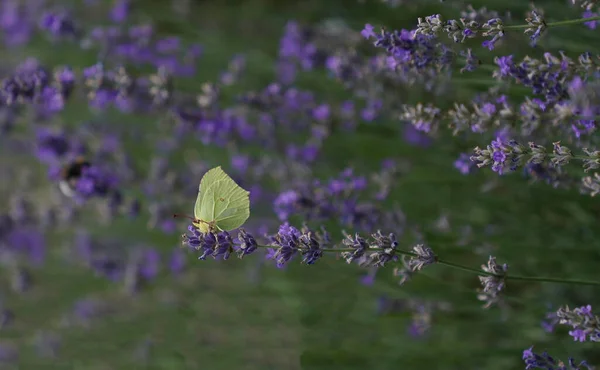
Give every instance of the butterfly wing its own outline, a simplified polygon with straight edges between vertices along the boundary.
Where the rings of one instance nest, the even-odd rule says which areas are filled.
[[[249,217],[250,209],[249,192],[240,187],[233,179],[223,171],[221,167],[217,167],[208,171],[203,177],[200,184],[198,196],[195,207],[195,217],[206,222],[215,222],[215,225],[218,229],[227,231],[235,229],[243,225]],[[208,232],[209,225],[202,222],[199,228],[201,232]]]
[[[214,211],[215,207],[214,203],[215,199],[214,195],[213,186],[223,180],[230,177],[219,166],[208,171],[203,176],[199,185],[199,191],[194,209],[194,217],[205,222],[194,223],[197,228],[202,232],[205,233],[209,231],[209,225],[206,223],[214,221]]]
[[[220,180],[211,187],[213,199],[212,204],[214,208],[214,219],[216,226],[219,230],[228,231],[236,229],[244,224],[249,217],[250,213],[250,207],[249,192],[239,186],[234,180],[227,176],[226,179]]]

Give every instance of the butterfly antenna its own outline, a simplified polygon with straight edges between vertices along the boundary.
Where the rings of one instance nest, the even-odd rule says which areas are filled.
[[[176,218],[186,218],[191,220],[194,222],[199,223],[203,223],[211,225],[210,224],[210,223],[203,220],[197,219],[193,217],[187,215],[179,214],[173,214],[173,217]]]
[[[196,221],[196,219],[190,216],[181,214],[173,214],[173,218],[185,218],[189,219],[193,221]]]

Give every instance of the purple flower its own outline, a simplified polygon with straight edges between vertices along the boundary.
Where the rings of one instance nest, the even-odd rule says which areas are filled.
[[[180,273],[184,270],[186,262],[186,257],[182,250],[178,248],[171,253],[171,254],[168,265],[171,272],[172,273],[176,275]]]
[[[569,335],[571,335],[574,339],[575,341],[584,342],[586,341],[586,333],[584,330],[580,329],[576,329],[576,330],[569,331]]]
[[[197,250],[201,253],[198,259],[205,260],[209,255],[216,259],[228,259],[228,258],[234,250],[234,243],[229,233],[224,231],[216,234],[211,232],[205,233],[200,232],[195,226],[191,225],[188,228],[189,234],[184,234],[182,238],[183,244],[188,246],[193,249]]]
[[[376,37],[376,35],[374,31],[374,27],[370,24],[366,24],[364,28],[361,32],[361,34],[365,39],[374,38]]]
[[[505,279],[508,269],[508,264],[499,265],[496,261],[496,258],[490,255],[487,264],[481,266],[482,270],[490,275],[479,276],[479,278],[482,288],[478,296],[478,299],[485,302],[484,308],[489,307],[499,300],[501,291],[503,291],[505,284]]]
[[[216,244],[216,237],[211,233],[207,233],[205,234],[201,232],[193,225],[189,225],[188,228],[189,234],[184,234],[182,237],[182,243],[187,246],[191,248],[201,252],[199,259],[204,260],[209,255],[211,255]]]
[[[115,189],[117,182],[117,180],[113,174],[111,174],[97,166],[89,165],[81,168],[81,176],[75,180],[74,190],[81,199],[87,199],[95,196],[104,197],[110,195]]]
[[[542,320],[541,325],[544,331],[548,333],[550,333],[554,332],[554,330],[555,326],[559,323],[559,319],[557,316],[555,311],[553,311],[547,313],[544,320]]]
[[[55,37],[68,36],[74,36],[76,32],[74,22],[65,14],[59,14],[51,12],[46,12],[42,17],[40,21],[40,26],[43,30],[48,31],[51,35]]]
[[[322,104],[315,108],[312,113],[314,118],[319,121],[326,121],[329,119],[330,115],[330,109],[329,105],[325,104]]]
[[[116,23],[120,23],[124,22],[127,18],[129,14],[130,8],[130,0],[114,0],[114,4],[110,11],[110,19]]]
[[[40,129],[37,133],[37,153],[38,159],[48,164],[52,164],[57,162],[72,149],[71,144],[67,137],[64,134],[54,133],[46,129]]]
[[[223,232],[218,233],[216,239],[216,245],[213,250],[212,256],[216,259],[221,258],[226,261],[234,250],[234,243],[232,238],[230,234],[225,231],[221,231]]]
[[[474,163],[470,160],[470,156],[469,155],[465,153],[461,153],[459,157],[454,163],[454,167],[459,170],[460,173],[464,175],[468,175],[475,167]]]
[[[340,255],[348,262],[346,263],[351,263],[355,260],[361,258],[365,253],[369,247],[368,243],[360,235],[356,234],[353,236],[346,234],[344,239],[342,241],[343,245],[354,250],[351,252],[344,252]]]
[[[293,213],[297,203],[300,199],[300,195],[296,191],[292,190],[288,190],[279,194],[274,202],[274,209],[279,219],[283,221],[287,219]]]
[[[527,369],[535,369],[558,370],[581,370],[585,369],[592,370],[595,369],[584,361],[577,364],[573,358],[568,358],[568,369],[563,362],[552,357],[546,352],[539,354],[533,352],[533,346],[523,351],[522,359],[524,360]]]
[[[12,75],[4,79],[0,88],[0,102],[6,105],[29,103],[35,103],[39,98],[41,91],[51,83],[50,75],[46,69],[39,65],[37,61],[32,59],[20,65]]]
[[[569,335],[573,337],[575,341],[586,342],[588,335],[590,341],[596,342],[600,342],[600,318],[592,313],[591,305],[585,305],[571,310],[568,306],[559,308],[556,313],[560,324],[566,325],[570,325],[574,330],[569,331]]]
[[[254,237],[246,232],[244,229],[239,229],[238,240],[240,244],[238,248],[238,254],[239,258],[243,258],[244,256],[252,253],[257,250],[258,246],[256,241]]]
[[[371,286],[375,283],[375,279],[377,270],[377,268],[371,268],[367,274],[363,275],[360,279],[360,283],[363,285],[367,286]]]
[[[6,236],[6,245],[14,252],[26,255],[33,264],[40,265],[44,261],[46,250],[46,243],[44,234],[35,229],[27,227],[22,227],[15,229]]]
[[[271,243],[276,250],[272,258],[276,261],[278,267],[280,268],[287,264],[296,254],[298,251],[300,241],[299,240],[301,235],[300,231],[286,223],[281,225],[277,234],[271,237]]]
[[[233,168],[242,174],[246,173],[250,165],[250,159],[248,156],[244,155],[236,155],[231,157],[231,164]]]
[[[589,18],[596,17],[599,15],[598,14],[591,11],[591,10],[587,10],[582,14],[582,18]],[[585,26],[592,30],[595,30],[597,26],[597,22],[599,21],[590,21],[584,23]]]
[[[380,34],[375,35],[376,39],[374,46],[385,49],[389,56],[393,57],[398,64],[396,67],[405,66],[417,70],[423,70],[432,66],[440,67],[447,63],[444,53],[442,48],[437,45],[434,37],[428,36],[420,33],[416,35],[414,31],[404,30],[385,31],[384,29]]]
[[[157,250],[149,249],[143,253],[141,261],[139,270],[140,274],[144,279],[149,280],[154,279],[158,275],[160,268],[160,254]]]
[[[423,132],[417,129],[414,125],[406,124],[403,129],[403,137],[406,142],[412,145],[423,147],[428,147],[431,145],[432,141],[431,137],[430,137]]]

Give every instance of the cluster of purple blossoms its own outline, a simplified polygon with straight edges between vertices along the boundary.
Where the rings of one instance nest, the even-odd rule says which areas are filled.
[[[585,306],[579,307],[572,310],[567,307],[562,307],[556,312],[556,316],[558,319],[560,324],[569,325],[574,329],[568,333],[574,338],[575,341],[585,342],[589,335],[589,340],[593,342],[600,342],[600,318],[592,313],[590,304]]]
[[[482,265],[481,268],[488,275],[479,276],[482,288],[478,296],[478,300],[485,302],[484,307],[489,307],[498,302],[501,297],[500,292],[504,289],[506,276],[508,269],[508,264],[499,265],[496,261],[496,257],[490,256],[487,265]]]
[[[500,174],[523,167],[528,178],[540,179],[555,187],[574,188],[580,187],[584,193],[595,194],[596,183],[595,176],[577,177],[561,168],[573,161],[582,161],[584,171],[596,170],[596,141],[594,137],[599,111],[597,75],[599,70],[598,56],[589,52],[574,56],[561,51],[557,56],[546,51],[541,59],[526,56],[518,61],[514,55],[495,56],[495,66],[483,66],[470,50],[462,50],[444,43],[439,34],[447,34],[456,44],[480,37],[489,37],[482,45],[492,50],[509,32],[520,30],[529,35],[532,44],[537,43],[542,35],[555,26],[584,23],[591,28],[596,21],[597,15],[591,11],[596,2],[580,2],[586,12],[583,19],[553,23],[545,21],[542,10],[533,8],[526,17],[524,25],[506,25],[498,14],[484,9],[463,12],[460,19],[445,20],[438,14],[419,19],[415,30],[390,31],[384,29],[379,35],[369,23],[361,32],[365,38],[376,39],[375,44],[387,50],[390,62],[400,60],[407,66],[429,65],[426,60],[439,71],[451,68],[453,61],[463,58],[467,60],[467,65],[461,72],[470,71],[479,68],[492,69],[492,76],[497,83],[468,103],[456,102],[453,108],[443,109],[432,103],[402,104],[399,116],[403,122],[408,122],[421,132],[435,136],[445,127],[463,138],[471,132],[478,135],[500,130],[508,130],[512,140],[498,140],[486,149],[477,148],[471,158],[478,166],[487,165]],[[505,93],[510,89],[523,89],[531,92],[520,103]],[[472,168],[463,157],[454,164],[464,174],[470,173]],[[555,145],[559,138],[585,155],[569,155],[565,146]],[[554,145],[555,152],[546,154],[542,147]],[[433,81],[443,81],[447,75],[438,73],[437,78],[428,78]],[[529,149],[519,143],[534,142]]]
[[[300,230],[284,222],[275,235],[268,235],[265,245],[259,245],[255,237],[242,228],[239,232],[237,240],[233,239],[227,231],[202,233],[195,225],[188,226],[189,233],[182,235],[182,243],[192,249],[200,252],[200,259],[205,260],[209,255],[216,259],[227,259],[235,251],[241,259],[261,248],[266,249],[266,258],[274,260],[279,269],[289,263],[296,255],[300,255],[303,264],[312,265],[326,253],[338,253],[348,263],[358,262],[361,266],[382,267],[389,263],[398,261],[399,250],[395,234],[384,235],[379,231],[375,233],[367,240],[357,234],[353,236],[347,234],[338,247],[334,245],[329,233],[323,228],[319,231],[313,231],[304,225]],[[420,244],[413,247],[413,252],[403,252],[406,257],[406,266],[412,273],[421,270],[424,266],[436,263],[438,258],[429,247]]]
[[[526,366],[525,370],[534,369],[559,370],[591,370],[595,369],[585,361],[578,362],[572,358],[569,358],[567,363],[565,363],[552,357],[546,351],[541,354],[533,352],[533,346],[528,349],[524,350],[522,358]]]
[[[65,102],[71,94],[75,86],[75,75],[70,67],[59,67],[52,73],[42,66],[35,59],[31,59],[18,66],[14,72],[9,76],[3,79],[0,89],[0,106],[4,107],[22,104],[33,105],[38,110],[38,114],[47,115],[59,112],[64,108]]]
[[[600,151],[592,151],[583,147],[584,156],[575,156],[568,147],[562,145],[558,142],[553,143],[553,149],[552,153],[548,153],[546,147],[530,142],[527,147],[513,140],[506,142],[497,137],[486,149],[475,148],[471,161],[475,162],[479,168],[491,165],[492,171],[502,174],[507,170],[513,171],[526,165],[533,165],[550,164],[553,168],[557,168],[567,165],[573,160],[581,160],[583,168],[585,172],[600,168]]]
[[[270,242],[267,251],[267,259],[274,259],[279,268],[283,267],[299,253],[302,258],[302,262],[309,265],[313,264],[323,255],[322,248],[327,246],[329,237],[327,233],[314,233],[306,228],[299,230],[288,224],[283,224],[279,229],[278,233],[269,237]],[[240,258],[255,252],[259,247],[255,238],[243,229],[240,229],[236,243],[228,232],[224,231],[216,233],[203,233],[191,224],[188,228],[189,233],[182,236],[183,244],[201,253],[199,259],[205,260],[209,255],[215,258],[228,259],[233,252],[237,252]]]
[[[315,220],[338,219],[341,224],[368,231],[375,229],[394,225],[397,229],[404,216],[396,212],[390,212],[379,208],[376,203],[386,200],[392,183],[397,176],[399,169],[391,162],[385,161],[380,172],[374,174],[370,180],[363,176],[356,176],[351,168],[346,169],[337,176],[324,182],[317,180],[295,184],[293,188],[282,192],[276,197],[273,203],[273,208],[282,222],[294,215],[302,215],[305,220]],[[375,193],[370,196],[375,202],[364,201],[364,194]]]

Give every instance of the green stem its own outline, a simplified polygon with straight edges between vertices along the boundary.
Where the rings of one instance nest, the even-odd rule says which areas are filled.
[[[509,275],[503,276],[466,266],[445,260],[439,259],[435,263],[480,276],[493,276],[507,280],[519,281],[542,282],[577,285],[600,286],[600,282],[594,281],[571,279],[564,279],[548,277],[533,277],[513,275]],[[334,253],[353,252],[356,250],[352,248],[323,248],[322,251],[326,253]],[[397,254],[412,256],[417,256],[413,252],[401,250],[396,250]],[[258,245],[259,248],[277,248],[272,246]],[[377,248],[371,248],[367,251],[377,251]]]
[[[507,275],[503,278],[506,280],[523,281],[531,281],[542,282],[557,283],[566,284],[581,285],[585,285],[600,286],[600,282],[581,280],[564,279],[547,277],[532,277],[509,275]],[[450,262],[441,260],[438,260],[437,263],[460,270],[478,275],[497,276],[497,275],[468,267]]]
[[[596,21],[600,20],[600,16],[594,16],[594,17],[574,19],[562,21],[552,22],[546,23],[546,27],[553,27],[578,24],[589,22],[592,21]],[[526,29],[532,26],[528,25],[514,25],[512,26],[506,26],[502,27],[506,30]]]
[[[585,285],[592,286],[600,286],[600,282],[584,280],[570,279],[565,279],[545,277],[537,277],[515,276],[511,276],[506,276],[506,280],[526,281],[539,282],[557,283],[562,284]]]
[[[491,276],[495,276],[494,274],[485,272],[486,271],[471,268],[466,266],[443,260],[438,259],[437,263],[446,266],[459,270],[460,270],[474,274]]]

